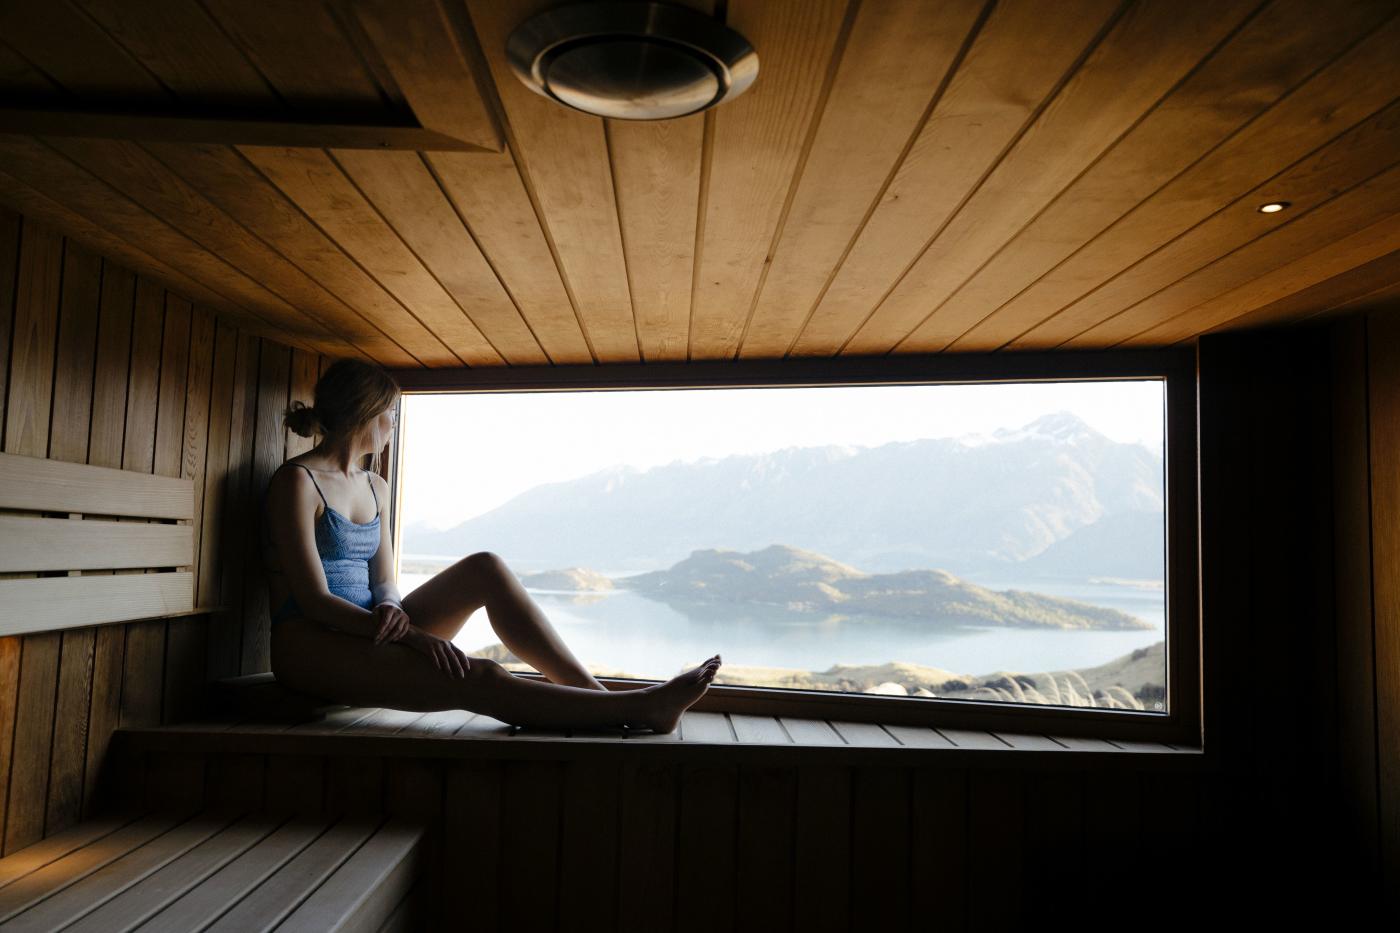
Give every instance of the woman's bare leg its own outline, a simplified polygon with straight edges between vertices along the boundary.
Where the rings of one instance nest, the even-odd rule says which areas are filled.
[[[502,559],[489,551],[471,555],[446,568],[403,598],[404,609],[413,624],[449,641],[455,637],[472,612],[485,605],[491,626],[506,648],[556,684],[599,690],[604,689],[570,651],[540,608],[532,599]]]
[[[471,657],[467,677],[451,676],[437,669],[426,655],[398,643],[375,644],[369,639],[334,631],[301,617],[289,617],[274,625],[272,635],[272,665],[278,679],[292,689],[332,701],[415,711],[463,709],[487,715],[515,725],[538,727],[603,727],[623,725],[643,726],[664,732],[672,731],[683,712],[704,694],[719,667],[718,656],[662,684],[637,690],[607,691],[553,684],[516,677],[491,660]]]

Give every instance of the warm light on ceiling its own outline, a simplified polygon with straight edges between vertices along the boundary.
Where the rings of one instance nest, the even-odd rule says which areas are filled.
[[[1259,212],[1268,214],[1280,212],[1290,206],[1290,202],[1270,202],[1262,205],[1258,208]]]

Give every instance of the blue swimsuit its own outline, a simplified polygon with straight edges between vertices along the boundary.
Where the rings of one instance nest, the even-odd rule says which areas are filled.
[[[300,464],[294,464],[307,470],[326,507],[315,526],[315,539],[329,591],[367,610],[373,607],[368,562],[377,553],[381,539],[379,508],[373,482],[369,480],[376,504],[376,515],[369,523],[356,523],[330,507],[309,469]],[[284,603],[272,612],[271,622],[275,623],[288,616],[302,614],[293,597],[289,594]],[[267,536],[270,545],[270,531]]]

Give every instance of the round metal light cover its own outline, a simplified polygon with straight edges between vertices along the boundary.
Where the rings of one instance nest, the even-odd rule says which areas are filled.
[[[548,9],[524,21],[509,36],[506,47],[507,60],[519,79],[535,92],[573,108],[598,116],[635,120],[669,119],[698,112],[741,94],[756,78],[759,60],[753,48],[740,34],[689,8],[654,2],[587,2]]]

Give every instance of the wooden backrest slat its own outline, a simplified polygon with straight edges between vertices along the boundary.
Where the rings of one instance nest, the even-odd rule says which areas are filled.
[[[0,572],[172,567],[188,567],[194,562],[193,525],[27,517],[0,514]]]
[[[193,574],[188,572],[23,578],[0,580],[0,637],[28,632],[47,631],[187,613],[193,610]]]
[[[186,520],[194,519],[194,492],[192,480],[0,452],[0,509],[43,511]]]

